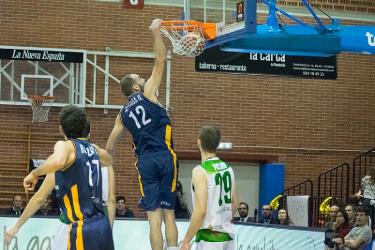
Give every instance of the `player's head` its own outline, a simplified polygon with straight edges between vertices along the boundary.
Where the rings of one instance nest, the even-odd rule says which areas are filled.
[[[121,89],[124,95],[128,97],[129,96],[135,92],[143,92],[144,86],[146,82],[147,81],[143,78],[136,74],[128,74],[121,79],[120,84]]]
[[[61,130],[67,139],[68,138],[74,138],[72,139],[85,137],[85,130],[88,121],[86,112],[82,109],[76,106],[72,105],[67,105],[69,106],[66,106],[61,110],[59,114],[60,126]]]
[[[199,132],[198,145],[201,151],[211,153],[215,153],[221,139],[221,134],[219,129],[214,126],[204,126],[200,128]]]

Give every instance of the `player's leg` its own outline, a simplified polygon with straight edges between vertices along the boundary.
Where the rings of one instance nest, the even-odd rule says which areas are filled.
[[[152,249],[153,250],[162,250],[163,248],[163,238],[161,229],[162,219],[162,210],[159,208],[155,209],[157,210],[151,211],[147,211],[147,213],[150,229],[150,241]]]
[[[178,244],[178,233],[176,224],[174,211],[176,198],[176,194],[175,189],[176,189],[177,173],[177,162],[176,155],[169,153],[163,157],[163,163],[160,167],[160,171],[162,174],[160,188],[161,192],[159,197],[160,207],[163,208],[163,217],[165,225],[165,232],[167,243],[169,249],[175,249]]]
[[[175,218],[174,210],[170,209],[163,209],[163,218],[166,230],[165,235],[166,233],[166,239],[169,250],[175,249],[179,249],[177,248],[178,242],[178,233]]]
[[[138,169],[140,190],[142,197],[139,204],[142,208],[146,210],[148,218],[150,229],[150,240],[151,246],[153,250],[162,250],[163,246],[163,238],[161,229],[162,219],[163,216],[159,201],[160,193],[160,180],[158,168],[160,158],[157,154],[147,157],[145,157],[138,161],[137,167]]]

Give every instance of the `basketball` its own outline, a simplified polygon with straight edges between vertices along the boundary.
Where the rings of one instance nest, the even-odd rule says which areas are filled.
[[[205,42],[204,38],[202,38],[201,34],[197,32],[190,32],[183,36],[180,41],[181,49],[182,51],[187,52],[186,55],[191,56],[196,56],[200,54],[204,51],[205,46]]]

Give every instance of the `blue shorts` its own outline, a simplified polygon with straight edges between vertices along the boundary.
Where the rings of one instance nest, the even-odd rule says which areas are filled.
[[[69,227],[68,250],[114,250],[114,246],[112,232],[108,219],[105,215],[100,214],[94,217],[80,221],[75,222],[70,224]]]
[[[163,152],[151,153],[142,156],[138,158],[137,166],[140,190],[142,197],[139,202],[139,206],[148,211],[152,211],[158,208],[174,209],[176,197],[176,187],[178,164],[177,156],[174,152],[164,151]]]

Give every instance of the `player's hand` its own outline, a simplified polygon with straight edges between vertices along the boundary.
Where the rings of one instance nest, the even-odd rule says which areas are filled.
[[[154,19],[150,26],[149,27],[150,30],[152,31],[156,31],[160,29],[162,20],[160,19]]]
[[[181,246],[180,244],[179,250],[189,250],[190,249],[190,245],[189,242],[182,241]]]
[[[32,173],[30,173],[24,178],[23,185],[26,191],[33,191],[35,187],[36,183],[37,183],[39,178],[31,172]]]
[[[4,236],[4,240],[5,244],[8,244],[6,245],[10,244],[11,241],[14,236],[19,230],[20,229],[16,226],[14,226],[6,232]]]

